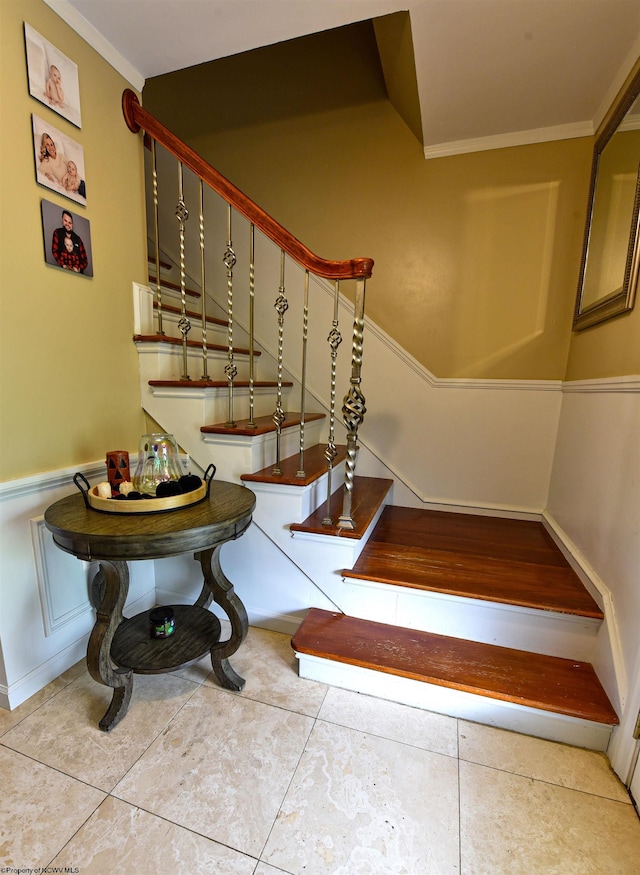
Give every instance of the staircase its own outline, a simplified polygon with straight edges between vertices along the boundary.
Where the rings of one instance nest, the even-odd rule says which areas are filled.
[[[347,590],[353,588],[348,614],[311,609],[292,641],[304,677],[464,718],[590,748],[605,750],[617,717],[589,662],[603,614],[539,522],[457,514],[387,506],[354,566],[342,571]]]
[[[282,360],[281,338],[268,340],[268,309],[257,310],[255,334],[244,305],[235,303],[233,354],[238,374],[233,386],[234,412],[231,416],[225,370],[229,360],[228,323],[224,300],[212,300],[207,308],[207,378],[183,378],[185,356],[190,372],[197,373],[201,354],[200,296],[210,293],[192,280],[185,286],[185,265],[165,249],[152,270],[160,272],[163,335],[158,332],[158,314],[151,288],[134,287],[134,340],[139,354],[142,407],[165,431],[172,433],[200,471],[215,463],[218,478],[247,484],[257,496],[254,524],[241,542],[225,545],[225,570],[245,602],[251,623],[293,632],[292,643],[304,677],[432,710],[594,749],[605,750],[617,717],[590,664],[603,614],[539,522],[440,512],[393,506],[393,480],[367,467],[350,482],[351,527],[338,524],[345,495],[345,474],[353,453],[353,434],[332,418],[332,404],[318,387],[312,351],[307,410],[295,405],[306,385],[297,368],[298,346]],[[278,288],[278,250],[263,252],[270,286]],[[178,328],[187,298],[194,335],[184,344]],[[335,426],[338,436],[330,473],[326,468],[327,431]],[[302,273],[289,285],[292,308],[301,311]],[[278,431],[274,419],[274,389],[283,397],[284,418]],[[226,289],[223,273],[207,270],[219,288]],[[331,324],[332,298],[326,299],[324,324]],[[343,364],[338,367],[338,386],[348,383]]]

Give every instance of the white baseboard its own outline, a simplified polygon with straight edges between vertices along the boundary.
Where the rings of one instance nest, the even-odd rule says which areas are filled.
[[[245,603],[250,626],[259,627],[268,630],[282,633],[293,636],[302,622],[306,613],[306,609],[296,613],[285,614],[281,613],[270,613],[264,610],[264,606],[259,608]],[[156,598],[158,605],[185,604],[185,593],[163,587],[156,590]],[[210,607],[211,612],[222,621],[229,621],[224,611],[217,603],[213,602]]]
[[[13,710],[33,695],[38,692],[86,656],[87,645],[90,633],[84,635],[71,645],[11,685],[0,685],[0,706],[8,710]]]
[[[612,593],[579,549],[550,513],[545,511],[542,516],[542,521],[546,529],[586,588],[604,612],[605,618],[598,633],[599,645],[595,656],[592,662],[597,675],[614,707],[619,714],[623,711],[627,701],[629,690],[629,683],[622,648],[620,632]]]
[[[8,710],[13,710],[33,695],[38,692],[82,659],[86,658],[86,654],[90,631],[84,634],[71,645],[31,671],[23,677],[8,686],[0,684],[0,706]],[[155,591],[146,593],[127,605],[124,612],[126,616],[132,616],[153,606],[155,602]]]
[[[298,614],[284,614],[272,615],[258,611],[255,611],[249,606],[247,610],[250,625],[268,630],[285,634],[289,636],[293,636],[304,618],[305,611]]]

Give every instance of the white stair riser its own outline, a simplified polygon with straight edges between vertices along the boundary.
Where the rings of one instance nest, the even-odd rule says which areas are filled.
[[[162,319],[162,326],[164,333],[172,337],[182,338],[182,334],[178,324],[181,318],[179,314],[163,310]],[[227,329],[215,323],[207,323],[207,344],[227,345]],[[188,334],[188,340],[192,340],[202,341],[201,321],[190,317],[191,328]],[[158,323],[157,312],[155,314],[155,324],[157,328]],[[241,345],[236,341],[236,346],[241,349]]]
[[[599,620],[565,614],[448,595],[350,578],[344,578],[343,609],[348,615],[368,620],[506,647],[582,661],[591,661],[594,655],[597,634],[601,624]]]
[[[202,440],[200,429],[203,425],[228,421],[228,391],[226,387],[188,388],[178,386],[158,387],[149,387],[149,380],[142,376],[141,383],[141,394],[144,407],[155,416],[148,407],[153,406],[157,411],[166,410],[178,423],[182,422],[180,416],[185,416],[184,425],[193,426],[198,431],[199,439]],[[254,392],[254,415],[258,417],[273,414],[276,402],[274,389],[270,387],[257,387]],[[233,414],[236,421],[249,418],[249,391],[247,387],[235,387],[233,401]],[[290,389],[283,389],[283,397],[288,400]]]
[[[141,370],[147,376],[147,380],[180,380],[183,375],[183,353],[181,345],[156,343],[157,342],[137,342]],[[226,380],[225,369],[228,359],[226,351],[207,349],[207,372],[210,379],[219,381]],[[204,363],[201,349],[189,348],[187,352],[187,372],[192,380],[199,380],[203,375]],[[238,372],[236,381],[249,381],[249,363],[246,356],[239,356],[233,359]],[[261,374],[258,364],[259,359],[254,360],[254,380],[272,379]]]
[[[294,487],[271,483],[247,482],[247,486],[253,490],[258,497],[259,514],[263,511],[273,520],[277,520],[278,525],[286,527],[291,523],[298,523],[302,522],[327,500],[327,484],[328,476],[326,473],[308,486]],[[343,461],[332,470],[332,492],[340,488],[344,482],[345,462]]]
[[[290,525],[294,520],[291,514],[297,510],[301,512],[300,499],[292,499],[295,503],[290,505],[283,494],[278,495],[278,490],[282,491],[282,487],[270,490],[263,484],[260,490],[256,490],[257,502],[253,517],[256,524],[267,536],[291,561],[298,569],[302,570],[317,587],[318,598],[310,603],[307,607],[318,606],[325,603],[322,596],[331,600],[332,607],[341,609],[344,596],[344,586],[341,576],[342,569],[352,567],[365,545],[387,502],[391,500],[391,490],[361,539],[309,533],[291,532]],[[310,503],[318,501],[318,508],[325,500],[325,494],[321,488],[316,490]],[[332,484],[332,489],[339,488],[339,483]]]
[[[157,387],[152,388],[143,382],[141,388],[143,408],[167,431],[175,435],[179,443],[202,469],[213,461],[218,470],[218,477],[237,482],[242,474],[274,464],[276,457],[276,433],[252,437],[233,435],[208,435],[199,431],[203,423],[224,422],[228,415],[228,399],[225,390],[189,390]],[[260,416],[273,412],[274,397],[272,389],[255,391],[255,415]],[[281,457],[291,454],[299,447],[299,429],[287,429],[282,432]],[[234,395],[234,416],[239,420],[249,415],[247,390],[241,390]],[[308,447],[320,441],[320,430],[325,427],[323,419],[306,424],[305,443]]]
[[[174,345],[163,347],[156,343],[138,343],[139,356],[157,356],[157,361],[147,366],[148,379],[180,379],[183,369],[182,348]],[[154,291],[147,287],[134,284],[134,333],[140,335],[152,335],[158,331],[158,311],[153,307]],[[254,357],[254,380],[276,380],[277,368],[270,356],[260,355]],[[224,368],[228,360],[227,351],[208,351],[207,372],[212,379],[225,379]],[[202,350],[190,349],[187,356],[189,373],[192,379],[199,379],[203,371]],[[227,346],[227,328],[210,323],[207,328],[207,343]],[[182,337],[178,327],[179,315],[163,311],[163,331],[170,337]],[[236,353],[234,359],[238,372],[238,380],[249,379],[249,362],[247,354]],[[249,349],[249,336],[238,324],[234,324],[234,349]],[[195,318],[191,318],[192,328],[188,336],[189,340],[202,341],[200,322]],[[180,304],[179,296],[168,289],[163,297],[163,303]],[[197,311],[200,305],[196,300],[195,304],[188,302],[188,308]],[[224,318],[225,314],[221,310],[219,316]],[[255,351],[262,352],[256,344]]]
[[[242,474],[257,471],[275,464],[277,456],[277,438],[275,432],[254,437],[238,435],[202,434],[203,440],[210,453],[214,453],[219,462],[221,470],[227,472],[228,478],[239,480]],[[299,451],[299,430],[295,428],[288,428],[281,433],[280,458],[283,459]],[[327,429],[323,420],[315,420],[305,425],[305,447],[310,447],[321,442],[322,429]],[[247,482],[247,486],[255,491],[262,485]],[[263,413],[273,412],[273,406]],[[291,487],[297,493],[298,487]],[[292,501],[295,506],[295,494]]]
[[[595,750],[606,751],[611,733],[610,726],[570,717],[429,683],[296,652],[299,663],[299,675],[308,679],[423,709],[550,740]]]

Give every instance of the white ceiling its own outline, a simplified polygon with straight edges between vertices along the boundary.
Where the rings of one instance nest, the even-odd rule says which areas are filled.
[[[45,0],[140,90],[146,78],[263,46],[401,10],[410,12],[426,157],[592,134],[640,54],[640,0]]]

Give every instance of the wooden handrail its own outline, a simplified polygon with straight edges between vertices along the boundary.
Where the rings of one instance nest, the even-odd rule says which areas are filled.
[[[314,275],[333,280],[343,279],[365,279],[371,276],[374,263],[371,258],[357,258],[345,261],[329,261],[314,254],[261,208],[141,106],[137,96],[131,89],[125,89],[122,98],[123,114],[128,127],[134,134],[143,129],[229,203],[250,222],[281,249]]]

